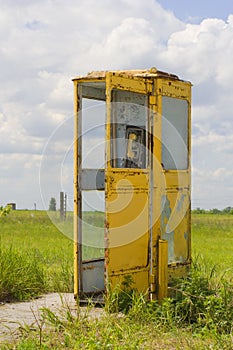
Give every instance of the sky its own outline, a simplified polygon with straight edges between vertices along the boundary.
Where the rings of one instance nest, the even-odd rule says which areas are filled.
[[[223,19],[225,22],[228,18],[229,14],[232,14],[233,5],[232,0],[225,0],[221,3],[217,0],[194,0],[196,1],[190,0],[158,0],[157,2],[165,9],[173,12],[176,17],[183,21],[187,23],[200,23],[203,19],[212,18],[216,18]]]
[[[93,70],[134,69],[155,67],[176,74],[183,79],[191,81],[193,85],[192,130],[192,208],[223,208],[233,205],[233,114],[232,110],[233,96],[232,78],[233,74],[233,2],[229,0],[222,1],[146,0],[78,0],[0,0],[0,206],[14,201],[19,209],[48,209],[50,197],[55,197],[58,203],[60,190],[68,194],[68,208],[72,210],[73,200],[73,161],[72,157],[73,129],[73,91],[72,78]]]

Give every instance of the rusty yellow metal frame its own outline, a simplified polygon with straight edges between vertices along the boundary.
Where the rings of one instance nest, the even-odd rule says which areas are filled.
[[[110,128],[111,122],[112,91],[115,89],[143,94],[147,97],[152,91],[152,83],[141,77],[134,77],[124,73],[107,72],[106,77],[106,92],[107,114],[107,131],[106,135],[107,143],[106,195],[106,236],[108,244],[106,248],[106,274],[108,279],[108,283],[113,287],[120,283],[124,277],[129,274],[133,277],[135,285],[137,289],[145,292],[148,288],[148,273],[149,269],[147,253],[149,237],[148,222],[145,221],[149,219],[148,204],[145,202],[148,201],[149,179],[149,169],[115,169],[111,167],[110,160],[111,156],[110,151],[110,144],[111,132]],[[125,181],[125,188],[122,192],[117,189],[117,184]],[[124,202],[129,197],[129,203],[122,213]],[[127,182],[131,182],[132,188],[127,188]],[[145,232],[141,236],[137,236],[137,232]],[[129,253],[130,255],[131,264],[129,266]],[[115,180],[109,181],[110,178]],[[127,230],[127,236],[125,231]]]
[[[158,272],[158,279],[157,283],[158,287],[157,293],[157,297],[159,301],[167,297],[168,287],[168,241],[159,239],[158,244],[158,268],[157,266]]]
[[[79,257],[78,254],[78,233],[79,235],[78,228],[78,166],[77,162],[78,158],[78,113],[79,107],[78,90],[78,86],[76,82],[74,84],[74,296],[78,298],[79,284],[79,274],[78,269],[79,271],[78,264]]]
[[[81,107],[81,87],[83,83],[105,83],[106,118],[106,158],[105,179],[106,183],[105,194],[106,198],[105,265],[105,284],[113,287],[120,283],[128,273],[132,276],[136,287],[139,291],[148,293],[151,299],[161,299],[167,296],[167,286],[173,277],[184,274],[191,261],[190,210],[191,170],[190,158],[191,146],[191,83],[180,80],[177,76],[153,70],[129,71],[94,72],[84,77],[74,79],[74,112],[75,116],[74,165],[74,293],[78,298],[80,285],[82,283],[80,266],[82,259],[80,246],[82,237],[79,231],[80,227],[81,195],[78,180],[80,153],[78,138],[80,131],[79,115]],[[113,89],[143,94],[148,97],[148,129],[152,137],[149,144],[152,155],[146,169],[116,169],[111,166],[111,148],[110,144],[111,136],[112,95]],[[184,170],[164,170],[162,166],[162,132],[163,96],[184,100],[188,102],[188,147],[189,159],[188,168]],[[171,246],[164,231],[169,219],[169,211],[174,213],[173,223],[175,227],[171,235],[174,252],[175,261],[169,261],[169,250]],[[144,233],[135,239],[135,231],[140,225]],[[129,199],[134,201],[123,212],[121,208]],[[164,198],[166,214],[161,222],[162,204]],[[136,219],[137,209],[141,214],[141,221]],[[124,227],[128,227],[126,241]],[[136,221],[130,227],[129,220]],[[131,188],[127,185],[131,181]]]

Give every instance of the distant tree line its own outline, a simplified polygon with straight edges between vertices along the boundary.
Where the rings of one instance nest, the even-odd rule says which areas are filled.
[[[192,210],[192,213],[199,214],[228,214],[233,215],[233,207],[229,206],[221,210],[216,208],[215,208],[208,210],[200,208],[195,208],[197,209]]]

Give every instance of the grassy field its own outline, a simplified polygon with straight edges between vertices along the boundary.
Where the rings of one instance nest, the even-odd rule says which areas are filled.
[[[7,299],[26,299],[39,294],[55,290],[64,291],[72,291],[72,241],[60,232],[56,226],[54,226],[45,212],[35,211],[13,211],[7,216],[0,219],[0,241],[1,261],[5,261],[5,272],[2,266],[0,273],[1,278],[0,289],[0,298]],[[38,283],[31,285],[30,281],[38,281]],[[22,285],[29,285],[23,290]],[[10,277],[13,279],[9,282]],[[7,274],[5,273],[7,268]]]
[[[203,272],[206,268],[211,269],[215,269],[217,278],[222,278],[224,274],[229,281],[233,282],[233,215],[224,215],[202,214],[196,214],[192,216],[192,253],[193,257],[200,256],[203,264]]]
[[[73,218],[72,213],[68,213],[65,221],[59,219],[59,212],[49,212],[49,217],[45,211],[28,211],[13,211],[7,216],[0,218],[0,253],[2,265],[0,267],[0,299],[10,300],[19,299],[24,300],[42,293],[54,291],[65,292],[72,292],[73,288]],[[83,249],[83,255],[84,259],[92,258],[103,256],[103,230],[99,227],[103,227],[104,222],[103,213],[90,213],[84,214],[84,232],[88,230],[87,239],[87,245]],[[22,289],[25,284],[25,291]],[[34,283],[37,279],[38,283]]]
[[[126,289],[124,297],[130,304],[126,312],[118,314],[120,293],[116,292],[106,303],[106,313],[100,320],[90,320],[88,316],[78,313],[78,318],[73,318],[68,309],[64,318],[60,319],[45,309],[43,322],[49,325],[49,331],[43,331],[42,336],[40,330],[31,331],[24,331],[22,339],[15,344],[2,345],[1,349],[154,349],[233,349],[232,337],[233,321],[233,215],[194,214],[192,218],[192,246],[194,265],[193,269],[189,277],[178,285],[179,291],[176,300],[167,300],[162,306],[155,303],[145,303],[143,296],[136,296]],[[72,291],[73,285],[73,268],[72,215],[68,214],[66,222],[61,222],[57,213],[53,213],[53,224],[46,212],[34,211],[12,211],[8,216],[0,218],[0,299],[5,300],[19,299],[23,300],[46,292],[57,291]],[[103,213],[86,213],[85,222],[94,224],[90,231],[103,226]],[[84,249],[85,258],[102,255],[104,251],[94,247]],[[101,246],[103,237],[98,232],[97,239],[97,246]]]

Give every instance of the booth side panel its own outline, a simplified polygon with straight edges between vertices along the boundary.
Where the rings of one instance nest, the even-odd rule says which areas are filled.
[[[155,133],[157,141],[157,153],[156,157],[158,161],[154,167],[154,211],[159,207],[159,222],[155,225],[154,236],[155,239],[161,238],[168,242],[168,275],[169,283],[175,276],[181,276],[187,273],[187,268],[190,264],[191,258],[191,254],[190,203],[191,191],[190,170],[190,155],[191,119],[190,115],[191,107],[191,84],[180,81],[171,81],[168,79],[159,79],[155,82],[157,97],[157,119],[155,119]],[[156,266],[157,284],[159,273],[159,265]],[[159,251],[157,251],[157,262],[160,260]],[[164,163],[164,152],[167,152],[165,161],[168,163]],[[166,128],[165,133],[163,129],[165,124]],[[166,102],[166,108],[163,107]],[[161,134],[157,131],[161,131]]]

